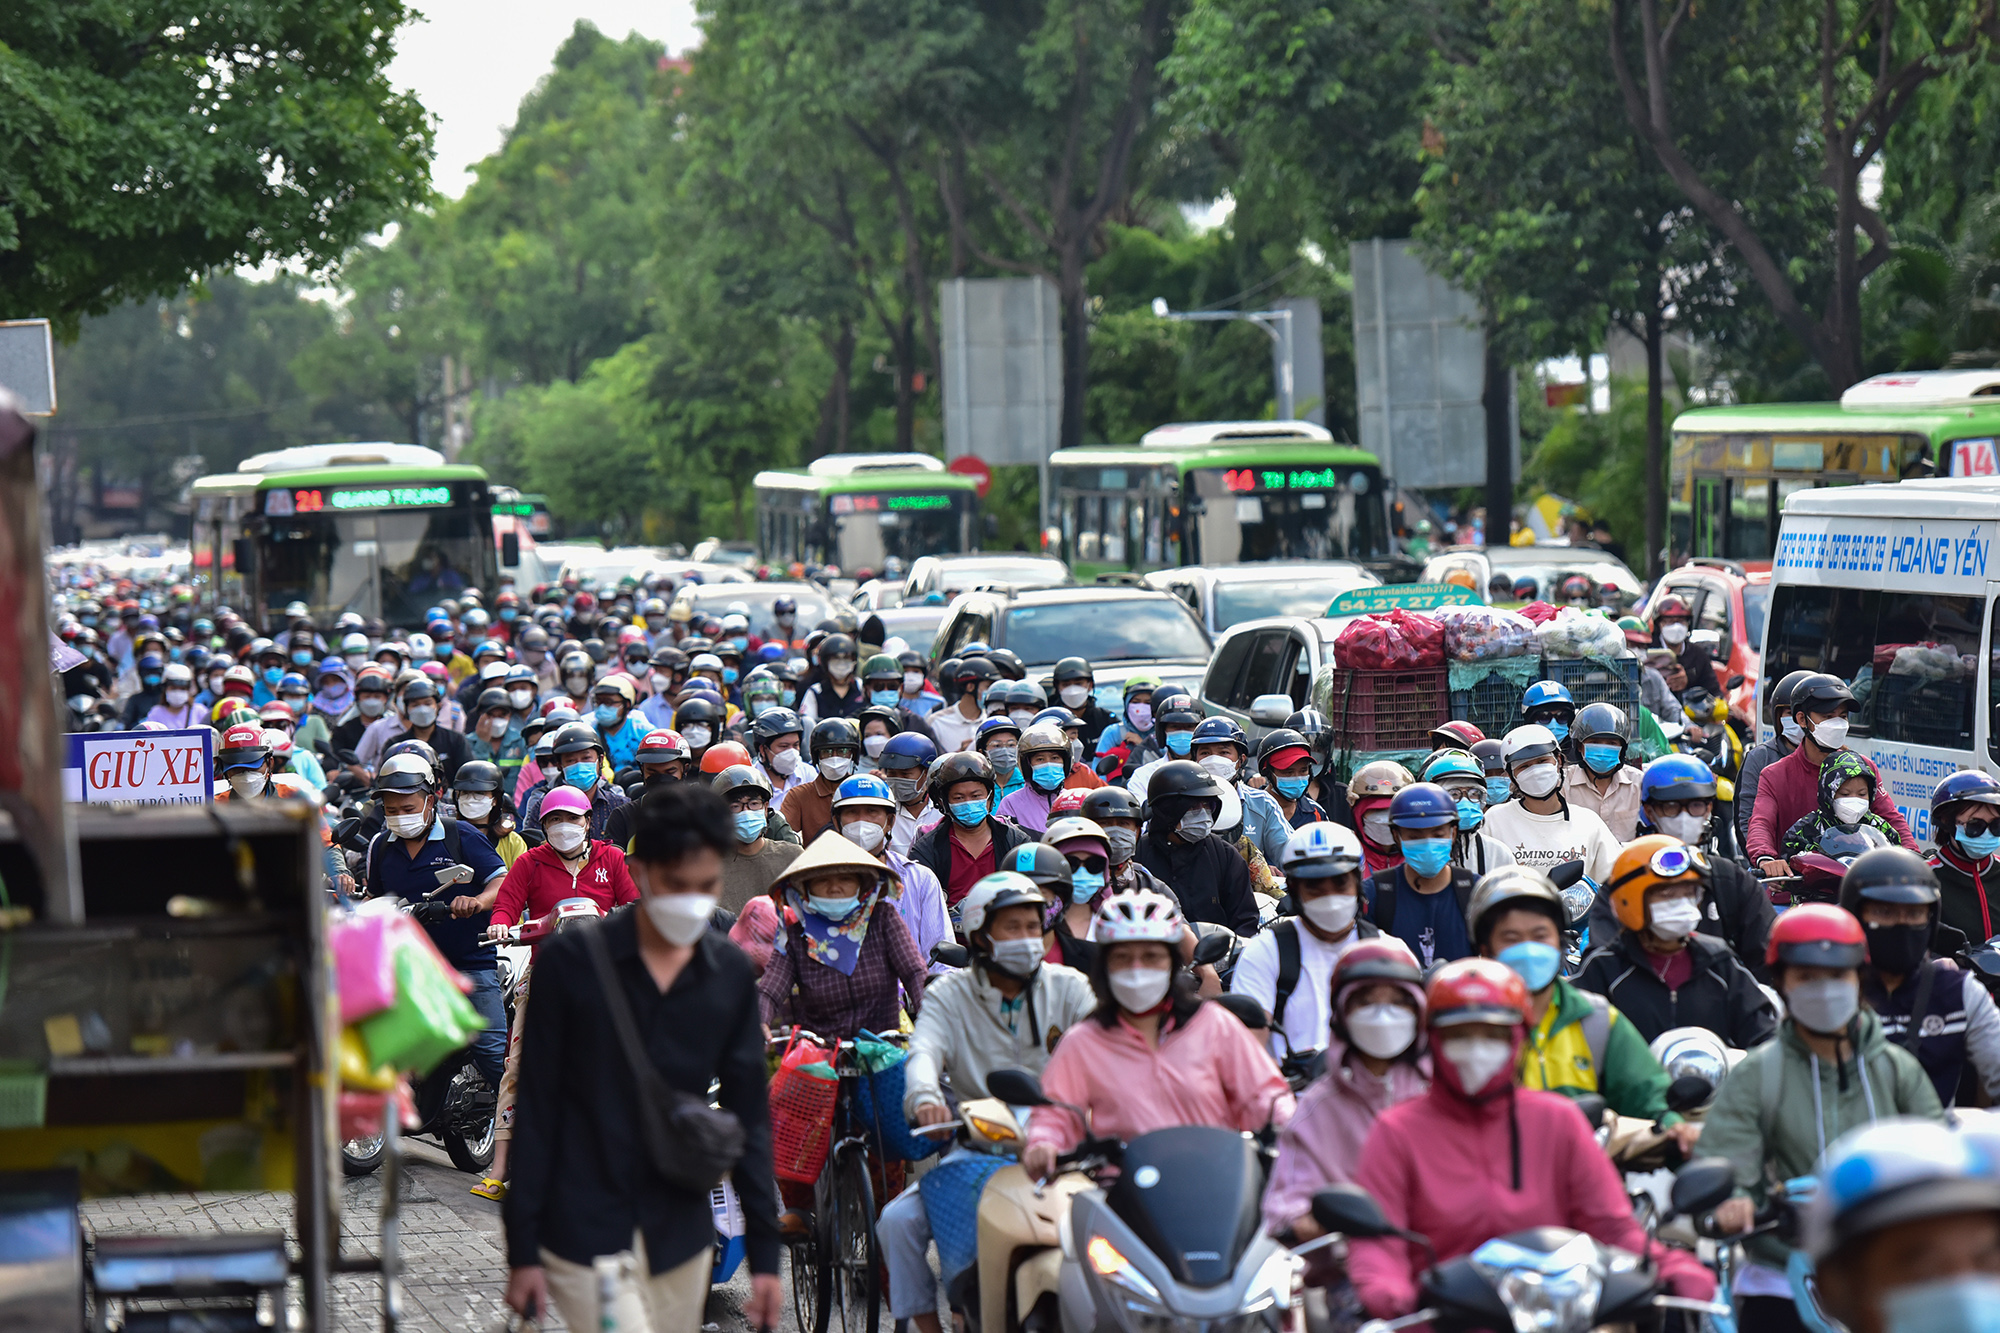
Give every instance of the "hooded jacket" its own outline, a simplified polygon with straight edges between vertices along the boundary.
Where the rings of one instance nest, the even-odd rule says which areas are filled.
[[[1780,847],[1786,832],[1803,816],[1815,811],[1818,803],[1818,767],[1802,745],[1784,757],[1764,767],[1760,776],[1746,848],[1752,865],[1785,855]],[[1896,831],[1896,842],[1908,847],[1915,843],[1908,825],[1878,781],[1870,811],[1883,819]]]
[[[1732,859],[1711,858],[1709,891],[1695,932],[1724,942],[1760,982],[1768,979],[1762,963],[1776,913],[1764,886]],[[1623,928],[1617,917],[1608,890],[1600,888],[1588,916],[1588,939],[1605,945],[1616,940]],[[1641,833],[1654,831],[1642,822]]]
[[[1873,764],[1855,751],[1843,750],[1831,756],[1821,768],[1817,780],[1817,806],[1813,811],[1801,817],[1787,830],[1783,842],[1783,854],[1787,857],[1816,850],[1822,835],[1832,829],[1851,831],[1865,824],[1895,844],[1903,842],[1902,834],[1885,819],[1869,810],[1854,824],[1843,824],[1834,815],[1835,792],[1850,779],[1861,778],[1867,783],[1871,803],[1876,796],[1880,785]]]
[[[929,829],[919,833],[912,839],[907,859],[930,870],[948,893],[952,882],[951,867],[953,852],[952,829],[957,826],[947,815]],[[995,867],[1003,864],[1006,854],[1013,849],[1033,840],[1033,836],[1011,822],[997,817],[988,820]]]
[[[1138,843],[1137,860],[1143,867],[1174,887],[1186,920],[1201,921],[1224,925],[1246,938],[1258,933],[1260,918],[1247,864],[1232,845],[1211,834],[1193,843],[1173,843],[1155,819]]]
[[[1763,769],[1790,753],[1793,747],[1778,734],[1747,749],[1739,767],[1733,806],[1733,818],[1739,847],[1747,848],[1752,814]]]
[[[1687,936],[1686,948],[1693,958],[1693,975],[1675,991],[1667,990],[1636,932],[1624,930],[1610,943],[1594,949],[1586,956],[1574,981],[1580,989],[1605,996],[1648,1044],[1666,1030],[1693,1025],[1713,1031],[1729,1047],[1747,1050],[1772,1038],[1778,1018],[1753,975],[1726,944],[1698,932]]]
[[[2000,856],[1986,857],[1974,863],[1959,849],[1946,850],[1941,847],[1930,855],[1929,862],[1940,881],[1940,921],[1962,933],[1970,943],[1982,943],[2000,933]]]
[[[1863,1008],[1850,1025],[1851,1049],[1837,1062],[1823,1062],[1803,1043],[1791,1018],[1782,1021],[1777,1037],[1753,1050],[1727,1075],[1706,1118],[1701,1142],[1702,1152],[1731,1159],[1739,1192],[1763,1206],[1770,1182],[1811,1174],[1824,1148],[1849,1130],[1896,1115],[1942,1120],[1942,1108],[1929,1078],[1913,1055],[1885,1041],[1878,1016]],[[1783,1270],[1788,1247],[1771,1235],[1748,1240],[1746,1250],[1758,1261]]]
[[[911,1118],[923,1104],[946,1104],[939,1077],[948,1072],[954,1093],[962,1099],[986,1096],[986,1076],[996,1069],[1016,1068],[1039,1074],[1064,1033],[1086,1021],[1098,1003],[1087,976],[1071,968],[1044,962],[1012,1004],[1008,1006],[982,966],[969,966],[936,978],[927,986],[924,1005],[911,1037],[905,1075],[904,1113]]]

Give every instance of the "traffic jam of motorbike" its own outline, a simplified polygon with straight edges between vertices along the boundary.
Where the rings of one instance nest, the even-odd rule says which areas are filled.
[[[52,602],[72,731],[211,731],[214,802],[308,802],[319,824],[342,1011],[341,1163],[351,1175],[379,1170],[388,1126],[436,1141],[507,1221],[510,1301],[523,1317],[637,1329],[677,1282],[700,1295],[751,1270],[747,1324],[928,1333],[1225,1333],[1488,1329],[1937,1330],[1993,1328],[2000,1304],[2000,982],[2000,782],[1971,758],[1901,804],[1856,734],[1879,681],[1804,669],[1745,685],[1665,588],[1630,608],[1569,582],[1523,601],[1453,580],[1391,611],[1353,616],[1285,712],[1225,708],[1212,682],[1074,656],[1038,663],[976,636],[909,642],[816,569],[832,610],[814,624],[760,576],[718,607],[667,563],[643,577],[450,591],[407,627],[295,605],[256,624],[177,585],[58,566]],[[410,939],[447,979],[438,1048],[385,1062],[348,980]],[[1538,649],[1491,661],[1506,698],[1435,688],[1504,642]],[[695,1259],[661,1266],[682,1207],[706,1211]],[[596,1213],[622,1218],[593,1265],[565,1251]],[[1389,715],[1421,687],[1438,711],[1394,744]],[[591,1126],[627,1136],[631,1159],[600,1170]]]

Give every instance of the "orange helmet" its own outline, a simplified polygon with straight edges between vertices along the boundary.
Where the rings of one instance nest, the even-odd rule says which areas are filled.
[[[712,746],[703,754],[700,764],[700,770],[703,774],[714,775],[734,765],[752,765],[752,759],[747,749],[736,741],[723,741]]]
[[[1709,862],[1700,849],[1663,834],[1650,834],[1627,844],[1616,858],[1608,887],[1615,915],[1624,928],[1639,933],[1647,927],[1646,891],[1662,885],[1696,883],[1706,887],[1710,880]]]

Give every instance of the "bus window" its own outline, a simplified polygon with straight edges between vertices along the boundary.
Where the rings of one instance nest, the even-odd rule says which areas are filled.
[[[1104,560],[1108,563],[1121,564],[1126,562],[1127,547],[1125,530],[1126,516],[1126,499],[1121,496],[1106,496],[1103,501],[1102,546]]]
[[[1880,741],[1955,749],[1970,749],[1983,606],[1979,597],[1790,586],[1778,589],[1771,601],[1770,656],[1764,666],[1774,680],[1798,668],[1837,675],[1852,687],[1857,702],[1852,731]]]
[[[1770,481],[1762,479],[1737,479],[1730,482],[1731,498],[1725,545],[1727,554],[1733,558],[1762,558],[1774,548],[1771,530]]]
[[[1076,498],[1075,507],[1077,515],[1075,540],[1078,561],[1095,562],[1102,560],[1101,524],[1102,498],[1095,495],[1083,495]]]

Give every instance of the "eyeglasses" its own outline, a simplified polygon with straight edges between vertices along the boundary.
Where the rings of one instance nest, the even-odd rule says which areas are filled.
[[[1665,818],[1685,813],[1705,818],[1712,812],[1713,802],[1711,798],[1693,798],[1687,800],[1650,802],[1651,808]]]
[[[1990,833],[2000,834],[2000,818],[1993,819],[1974,819],[1958,825],[1959,832],[1974,838],[1984,837]]]
[[[727,803],[731,813],[763,812],[768,808],[767,803],[763,798],[733,798]]]

